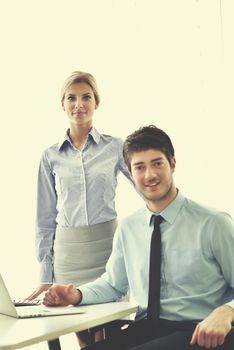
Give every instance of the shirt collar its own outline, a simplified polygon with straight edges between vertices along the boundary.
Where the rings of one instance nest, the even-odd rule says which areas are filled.
[[[184,202],[185,198],[178,190],[178,192],[176,198],[161,212],[156,214],[160,214],[163,218],[163,219],[171,224],[174,222]],[[154,211],[153,213],[148,207],[146,211],[147,222],[150,227],[151,225],[151,221],[152,215],[155,215]]]
[[[100,134],[94,127],[92,127],[89,132],[88,137],[89,138],[91,137],[93,141],[97,144],[100,142],[101,135]],[[65,145],[69,143],[71,145],[72,145],[71,138],[70,140],[69,134],[69,130],[68,128],[65,134],[65,135],[62,140],[58,145],[58,150],[61,151]]]

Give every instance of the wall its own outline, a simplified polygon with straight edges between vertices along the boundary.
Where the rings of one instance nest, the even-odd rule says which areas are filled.
[[[4,276],[13,296],[26,296],[38,283],[38,268],[34,252],[34,231],[36,180],[37,169],[41,152],[63,135],[67,126],[67,120],[60,107],[59,97],[60,87],[65,77],[76,69],[92,72],[98,81],[102,100],[95,117],[95,125],[101,131],[123,137],[142,125],[155,124],[168,132],[174,143],[177,158],[176,183],[183,193],[200,202],[228,211],[234,216],[233,191],[233,131],[231,123],[233,118],[233,54],[231,46],[233,42],[232,0],[166,0],[162,1],[148,0],[111,0],[87,1],[72,0],[60,1],[10,0],[2,5],[0,13],[1,57],[0,75],[1,101],[1,218],[0,271]],[[124,179],[120,176],[116,203],[120,218],[143,204]]]

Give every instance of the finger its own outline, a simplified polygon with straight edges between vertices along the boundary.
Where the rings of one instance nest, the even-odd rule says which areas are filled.
[[[50,288],[46,294],[48,293],[53,299],[59,299],[59,295],[56,290],[55,288]]]
[[[77,294],[77,290],[75,286],[73,284],[69,284],[66,289],[66,297],[73,296],[75,293],[75,295]]]
[[[206,348],[210,348],[212,343],[212,337],[208,335],[204,335],[203,338],[203,343],[204,341],[203,346],[205,346]]]
[[[40,293],[41,292],[35,291],[29,296],[30,297],[25,298],[25,302],[26,300],[30,301],[36,298]]]
[[[68,284],[66,288],[67,288],[67,292],[69,293],[74,291],[74,287],[75,288],[73,284]]]
[[[207,340],[208,342],[208,336],[206,339],[206,335],[204,331],[199,330],[197,337],[197,344],[200,346],[205,346],[206,342]]]
[[[43,304],[47,305],[52,303],[53,301],[53,297],[51,296],[51,292],[50,290],[46,292],[43,298]]]
[[[53,284],[45,284],[41,286],[39,292],[41,293],[48,290],[52,285]]]
[[[48,305],[55,305],[57,304],[56,301],[53,296],[52,297],[50,293],[46,295],[45,296],[43,299],[43,304]]]
[[[199,326],[197,325],[192,335],[192,337],[190,343],[192,345],[196,344],[197,343],[197,339],[198,329]]]
[[[49,300],[47,299],[49,298],[44,298],[42,304],[44,304],[46,306],[51,306],[56,305],[54,303]]]
[[[62,302],[62,298],[55,288],[50,288],[48,292],[46,292],[46,294],[48,293],[48,298],[51,303],[55,305],[60,304]]]
[[[47,297],[44,297],[42,301],[42,304],[47,306],[50,305],[48,301]]]
[[[214,348],[218,346],[218,339],[220,339],[216,336],[213,336],[211,339],[211,347]]]
[[[220,335],[217,340],[217,345],[219,345],[219,346],[223,345],[225,340],[225,336],[224,335]]]
[[[51,286],[49,285],[43,285],[39,287],[30,295],[30,296],[25,299],[26,300],[30,301],[36,298],[43,292],[47,290],[49,290],[47,289]]]

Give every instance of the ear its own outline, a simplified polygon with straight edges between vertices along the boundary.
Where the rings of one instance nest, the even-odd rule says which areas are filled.
[[[172,159],[171,157],[171,168],[173,171],[174,173],[176,165],[176,160],[174,156]]]
[[[63,100],[61,103],[61,104],[63,111],[65,111],[64,102]]]
[[[130,177],[133,182],[134,182],[132,174],[131,169],[128,169],[128,172]]]

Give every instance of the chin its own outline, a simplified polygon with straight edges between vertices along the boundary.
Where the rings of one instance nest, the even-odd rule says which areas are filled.
[[[156,195],[152,193],[153,194],[147,193],[143,193],[144,196],[147,200],[152,201],[156,201],[160,200],[162,196],[158,194]]]

